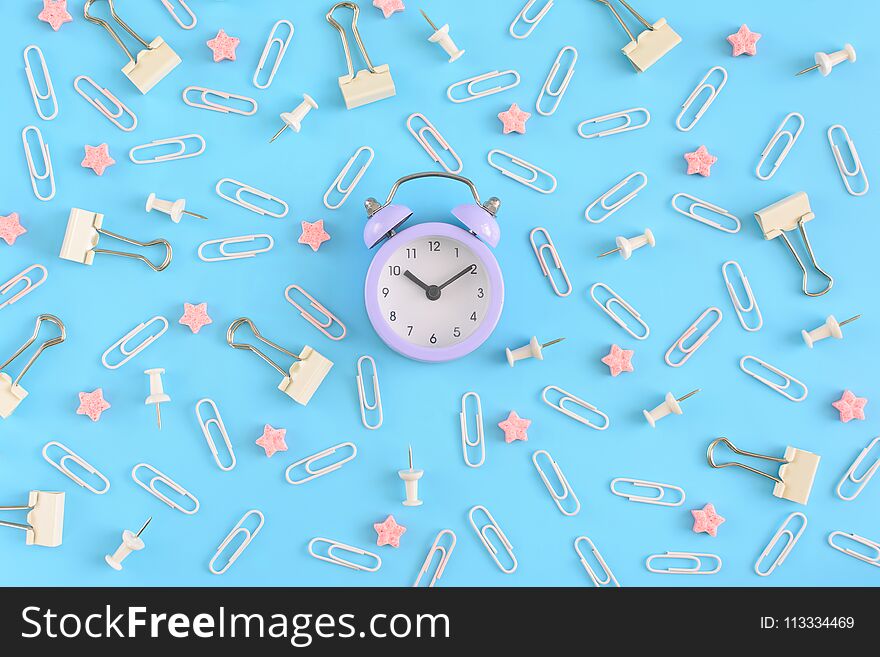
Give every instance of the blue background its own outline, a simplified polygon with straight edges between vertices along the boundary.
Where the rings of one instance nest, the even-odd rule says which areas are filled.
[[[824,2],[636,3],[651,21],[665,15],[684,42],[645,74],[637,75],[620,51],[627,39],[606,8],[590,2],[558,2],[527,41],[512,40],[506,30],[522,2],[424,1],[387,20],[363,1],[360,28],[374,64],[390,63],[398,94],[394,98],[346,112],[336,80],[345,70],[338,34],[324,19],[329,2],[195,2],[198,27],[183,32],[157,2],[119,2],[118,13],[145,37],[162,34],[184,62],[143,98],[119,71],[126,58],[104,31],[82,19],[80,2],[70,3],[75,19],[56,33],[36,19],[40,2],[5,3],[0,69],[6,92],[0,113],[5,174],[0,179],[0,212],[18,211],[28,231],[12,249],[0,243],[0,281],[39,261],[51,272],[45,286],[0,313],[0,355],[7,356],[30,334],[36,314],[54,312],[67,323],[68,342],[45,353],[22,382],[31,395],[0,428],[0,503],[23,504],[30,488],[68,491],[64,543],[60,549],[27,548],[20,531],[0,530],[1,582],[14,585],[411,585],[438,530],[451,527],[459,539],[441,585],[590,585],[571,547],[576,535],[590,535],[623,585],[860,585],[880,583],[880,571],[828,548],[826,534],[836,529],[880,539],[880,484],[871,483],[854,503],[837,500],[833,489],[858,452],[876,433],[878,316],[874,285],[878,229],[876,192],[859,199],[845,194],[824,133],[838,121],[847,127],[871,176],[879,145],[875,123],[877,50],[871,26],[879,11],[865,2],[841,12]],[[371,255],[362,242],[363,198],[384,196],[397,177],[434,166],[405,129],[406,117],[417,110],[427,115],[460,155],[483,196],[501,196],[502,239],[496,251],[508,288],[502,322],[484,346],[464,360],[440,365],[417,364],[390,352],[374,335],[363,308],[362,283]],[[224,329],[241,314],[252,318],[264,335],[296,350],[309,343],[336,364],[309,406],[301,408],[275,389],[278,374],[253,355],[226,346]],[[789,443],[822,456],[808,507],[774,498],[771,482],[739,470],[712,470],[705,462],[706,445],[722,434],[744,449],[780,456]],[[138,262],[98,255],[91,268],[57,258],[71,206],[103,212],[106,228],[141,240],[164,236],[174,244],[174,262],[156,274]],[[807,225],[819,262],[836,278],[833,292],[814,300],[800,293],[800,272],[781,242],[765,243],[751,213],[801,189],[808,192],[817,219]],[[530,111],[559,47],[575,45],[580,55],[570,89],[553,117],[531,116],[526,135],[502,136],[496,114],[515,102]],[[113,488],[102,498],[81,489],[44,463],[39,451],[48,440],[60,440],[105,472]],[[191,518],[166,507],[132,483],[129,470],[141,460],[153,464],[197,495],[203,508]],[[33,122],[50,145],[59,193],[42,204],[31,193],[18,133]],[[358,457],[338,472],[296,488],[284,483],[283,468],[297,459],[348,439],[358,444]],[[462,463],[458,423],[459,396],[469,389],[482,394],[488,452],[485,466],[472,471]],[[50,123],[35,117],[20,54],[29,42],[42,46],[59,97],[60,115]],[[719,271],[728,258],[742,263],[765,315],[764,329],[749,335],[737,323]],[[170,319],[168,334],[116,372],[101,367],[100,353],[128,330],[157,313]],[[207,239],[264,231],[276,237],[276,249],[255,259],[207,265],[196,258],[196,246]],[[216,399],[236,449],[239,466],[227,474],[216,468],[193,415],[196,400]],[[284,220],[263,218],[221,201],[212,187],[228,175],[285,198],[292,210]],[[250,507],[264,511],[266,527],[225,576],[213,577],[206,567],[218,543]],[[71,90],[77,74],[88,74],[135,109],[141,124],[131,135],[117,130]],[[467,522],[473,504],[487,505],[514,545],[520,568],[510,577],[498,571]],[[652,328],[649,340],[637,343],[613,324],[587,298],[595,281],[607,282],[638,308]],[[199,158],[148,166],[130,164],[127,149],[150,140],[191,132],[204,134],[208,150]],[[311,559],[305,545],[317,535],[376,550],[385,561],[378,574],[356,573]],[[785,564],[767,579],[752,573],[755,559],[786,515],[804,510],[810,525]],[[490,148],[503,148],[555,173],[559,189],[546,197],[502,177],[484,161]],[[802,112],[806,130],[775,177],[764,183],[753,176],[759,154],[786,112]],[[397,196],[422,220],[451,219],[447,209],[468,199],[467,190],[442,181],[410,184]],[[713,64],[728,67],[729,83],[693,132],[681,133],[673,125],[681,103]],[[282,297],[291,282],[304,286],[348,324],[349,337],[332,343],[303,321]],[[635,504],[609,494],[608,483],[618,475],[671,483],[685,487],[688,501],[678,509]],[[723,308],[724,320],[701,350],[680,370],[663,364],[663,353],[689,323],[710,304]],[[366,352],[377,358],[386,418],[379,432],[361,428],[355,382],[355,360]],[[553,296],[531,252],[527,234],[537,224],[550,229],[575,288],[567,299]],[[523,79],[516,89],[461,106],[444,97],[448,84],[496,68],[517,68]],[[645,571],[645,556],[669,550],[718,553],[725,566],[713,577],[662,576]],[[577,137],[576,125],[585,118],[633,106],[648,106],[654,118],[647,129],[588,142]],[[635,169],[646,172],[650,182],[637,199],[600,226],[586,223],[582,213],[589,202]],[[810,397],[795,405],[740,372],[737,361],[746,353],[761,356],[807,383]],[[540,390],[554,383],[594,403],[611,417],[611,429],[594,433],[542,404]],[[295,23],[296,34],[271,88],[257,91],[250,79],[272,24],[282,16]],[[321,196],[344,163],[364,143],[376,149],[375,162],[342,210],[326,211]],[[252,118],[186,108],[179,93],[192,84],[254,96],[261,108]],[[742,219],[737,235],[721,234],[673,212],[668,201],[678,191],[719,203]],[[555,456],[583,504],[574,519],[559,514],[530,461],[537,448]],[[145,550],[129,558],[121,574],[108,569],[101,558],[152,514]],[[833,51],[847,41],[857,47],[859,62],[795,78],[817,50]],[[703,390],[652,431],[641,416],[670,390],[680,395],[698,386]],[[407,444],[426,473],[421,483],[422,508],[401,507]],[[638,251],[630,261],[594,256],[647,227],[656,231],[657,247]],[[143,213],[144,198],[152,191],[210,217],[208,222]],[[831,315],[864,317],[810,351],[799,335]],[[164,429],[156,431],[154,407],[145,406],[148,367],[166,367]],[[511,370],[502,353],[534,336],[567,340]],[[832,404],[846,388],[870,399],[866,421],[841,424]],[[302,128],[266,143],[305,91],[320,103]],[[77,393],[102,386],[112,406],[97,424],[75,414]],[[691,532],[691,510],[711,501],[727,520],[716,538]],[[731,58],[726,38],[744,22],[762,34],[756,57]],[[117,162],[102,178],[79,166],[84,145],[106,142]],[[468,53],[450,65],[418,10],[420,4]],[[236,62],[213,63],[205,42],[221,28],[241,39]],[[635,372],[612,379],[600,359],[613,343],[635,350]],[[505,444],[496,424],[512,409],[532,421],[528,443]],[[407,528],[399,549],[376,548],[372,525],[391,514]],[[253,443],[266,423],[286,428],[289,451],[269,459]],[[704,144],[719,158],[709,179],[686,175],[683,154]],[[177,323],[184,302],[206,302],[214,322],[196,335]],[[316,253],[297,243],[301,221],[322,218],[332,238]]]

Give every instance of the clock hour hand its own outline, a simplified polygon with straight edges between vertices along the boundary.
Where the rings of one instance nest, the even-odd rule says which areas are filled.
[[[432,301],[439,299],[441,294],[440,290],[441,288],[435,285],[429,285],[423,282],[410,271],[408,270],[404,270],[403,275],[424,290],[427,298]]]
[[[439,286],[441,290],[466,274],[470,272],[475,270],[476,266],[475,264],[471,264],[448,280]]]

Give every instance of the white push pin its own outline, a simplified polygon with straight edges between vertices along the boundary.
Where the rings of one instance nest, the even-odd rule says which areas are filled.
[[[634,251],[646,245],[653,248],[656,242],[653,234],[650,229],[645,229],[644,233],[631,238],[627,238],[620,236],[616,237],[617,248],[608,251],[603,253],[597,257],[601,258],[619,251],[624,260],[628,260],[632,255]]]
[[[160,430],[162,426],[161,419],[160,404],[172,401],[170,397],[164,393],[161,375],[166,372],[163,368],[146,369],[144,373],[149,376],[150,386],[150,394],[145,401],[145,405],[155,404],[157,415],[157,425]]]
[[[406,506],[419,506],[423,504],[422,500],[418,499],[418,481],[423,477],[424,470],[413,470],[413,462],[412,449],[410,445],[409,450],[409,470],[398,470],[398,475],[405,483],[406,498],[402,504]]]
[[[664,402],[651,411],[643,410],[644,417],[652,428],[653,428],[658,420],[670,414],[682,415],[683,413],[680,402],[698,393],[702,389],[696,389],[677,399],[669,392],[667,392]]]
[[[200,219],[207,220],[205,216],[185,210],[186,203],[186,199],[178,199],[174,201],[163,200],[158,198],[155,193],[150,193],[146,202],[145,210],[148,212],[155,210],[162,212],[170,216],[174,223],[180,223],[183,213]]]
[[[845,61],[856,62],[856,52],[851,44],[845,44],[843,49],[832,53],[816,52],[814,56],[816,64],[797,73],[796,76],[818,69],[823,76],[828,76],[835,65]]]
[[[439,43],[444,50],[450,57],[449,62],[453,62],[460,58],[466,52],[463,49],[459,50],[449,34],[449,27],[447,23],[438,29],[436,25],[431,20],[423,10],[420,10],[422,14],[431,27],[436,31],[427,39],[432,43]]]
[[[813,348],[814,343],[830,337],[837,339],[842,339],[843,335],[841,327],[860,318],[860,314],[839,323],[833,315],[829,315],[823,325],[810,331],[802,330],[802,338],[809,348]]]
[[[543,360],[543,356],[542,349],[562,341],[566,338],[559,338],[543,344],[539,343],[536,337],[533,336],[528,344],[512,351],[509,347],[505,349],[507,361],[512,368],[517,361],[534,357],[539,360]]]
[[[297,133],[301,131],[301,123],[308,113],[313,109],[317,109],[318,105],[314,99],[308,94],[303,94],[303,100],[293,111],[280,114],[281,119],[285,125],[271,138],[269,143],[274,142],[288,127]]]
[[[112,555],[105,555],[105,560],[108,565],[115,570],[119,571],[123,570],[122,563],[132,552],[143,550],[145,545],[140,536],[150,523],[152,519],[151,516],[136,534],[128,530],[124,530],[122,537],[122,542]]]

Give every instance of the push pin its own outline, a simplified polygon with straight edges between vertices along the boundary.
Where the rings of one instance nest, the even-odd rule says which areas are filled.
[[[423,10],[420,10],[422,14],[431,27],[435,32],[427,39],[432,43],[439,43],[444,50],[450,57],[449,62],[453,62],[460,58],[466,52],[463,49],[459,50],[449,34],[449,26],[445,23],[439,30]]]
[[[269,143],[274,142],[288,127],[297,133],[301,131],[301,124],[306,115],[313,109],[317,109],[318,105],[311,96],[307,94],[303,94],[303,100],[293,111],[280,114],[281,119],[285,125],[271,138]]]
[[[627,238],[620,236],[616,237],[617,248],[604,252],[597,257],[601,258],[620,251],[623,260],[628,260],[632,255],[634,251],[646,245],[653,248],[656,242],[653,234],[650,229],[646,229],[644,233],[631,238]]]
[[[539,360],[543,360],[543,356],[542,349],[562,341],[566,338],[559,338],[543,344],[539,343],[536,337],[533,336],[528,344],[514,350],[507,348],[505,350],[507,361],[512,368],[517,361],[533,357]]]
[[[163,368],[147,369],[144,373],[148,375],[150,380],[150,394],[145,401],[145,405],[155,404],[157,415],[157,425],[160,431],[162,427],[161,418],[160,404],[172,401],[170,397],[164,393],[161,375],[166,372]]]
[[[208,220],[205,216],[185,210],[186,199],[178,199],[174,201],[163,200],[158,198],[155,193],[150,193],[146,202],[145,210],[148,212],[155,210],[162,212],[170,216],[174,223],[180,223],[183,213],[203,220]]]
[[[843,335],[841,327],[860,318],[860,314],[840,322],[839,323],[833,315],[829,315],[823,325],[810,331],[802,330],[802,338],[809,348],[813,348],[814,343],[830,337],[838,339],[842,339]]]
[[[796,76],[818,69],[823,76],[828,76],[834,66],[844,61],[856,62],[856,52],[851,44],[845,44],[843,49],[829,54],[822,52],[816,52],[814,56],[816,64],[797,73]]]
[[[424,474],[424,470],[414,470],[413,465],[412,449],[410,445],[409,450],[409,470],[398,470],[398,475],[405,482],[406,496],[406,500],[402,503],[406,506],[419,506],[423,504],[422,500],[418,499],[418,482]]]
[[[122,562],[133,552],[142,550],[145,546],[144,542],[140,537],[143,532],[151,522],[152,518],[151,516],[136,534],[128,530],[124,530],[122,537],[122,542],[112,555],[105,555],[105,560],[108,565],[116,571],[122,571]]]
[[[682,415],[683,411],[679,403],[699,392],[702,389],[696,389],[677,399],[669,392],[667,392],[664,402],[651,411],[643,410],[644,417],[653,429],[657,421],[670,414]]]

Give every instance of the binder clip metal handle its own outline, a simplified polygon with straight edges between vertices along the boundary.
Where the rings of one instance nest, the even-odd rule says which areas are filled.
[[[37,317],[33,334],[11,356],[0,365],[0,419],[8,418],[28,394],[26,390],[20,386],[21,380],[40,355],[47,349],[63,342],[66,338],[66,330],[62,321],[53,315],[42,314]],[[39,334],[42,322],[49,322],[55,324],[59,330],[59,335],[44,342],[39,346],[15,378],[15,380],[1,370],[10,364],[35,342]]]
[[[24,530],[26,534],[26,545],[34,545],[46,547],[58,547],[62,544],[65,497],[65,492],[52,492],[36,490],[31,490],[27,504],[18,506],[0,506],[0,511],[23,510],[28,512],[25,524],[4,521],[0,521],[0,526]]]

